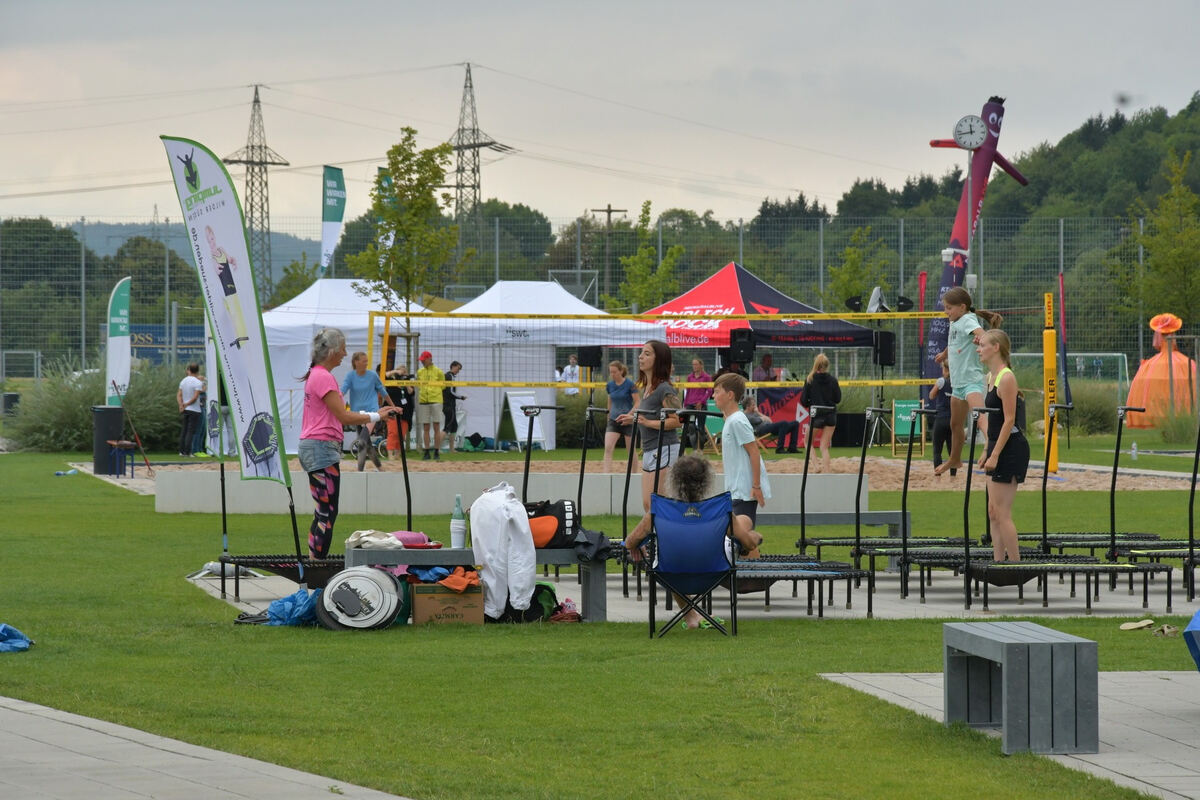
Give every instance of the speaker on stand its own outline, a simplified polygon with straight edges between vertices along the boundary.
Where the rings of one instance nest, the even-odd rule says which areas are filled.
[[[872,359],[874,364],[878,365],[878,378],[882,381],[885,367],[895,366],[895,334],[891,331],[877,329],[874,333]],[[879,408],[885,407],[884,389],[881,384],[878,388],[878,400],[875,404]],[[885,418],[881,420],[882,426],[891,430],[889,420]]]
[[[738,328],[730,331],[729,361],[738,363],[744,368],[753,363],[755,350],[754,332],[747,328]]]
[[[590,383],[595,380],[595,376],[592,375],[592,371],[602,368],[603,355],[601,346],[580,346],[577,352],[577,363],[579,367],[587,369],[586,378],[586,382]],[[592,406],[592,388],[588,388],[588,405]]]

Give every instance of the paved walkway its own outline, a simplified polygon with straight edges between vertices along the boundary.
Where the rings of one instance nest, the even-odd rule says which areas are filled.
[[[1200,672],[1100,672],[1099,677],[1099,715],[1100,753],[1094,754],[1045,756],[1068,766],[1161,798],[1200,798]],[[827,679],[880,698],[941,721],[943,717],[943,676],[939,673],[840,673],[822,675]]]
[[[396,796],[339,782],[331,779],[142,732],[138,730],[0,696],[0,797],[24,800],[195,800],[325,800],[335,796],[364,800],[393,800]]]

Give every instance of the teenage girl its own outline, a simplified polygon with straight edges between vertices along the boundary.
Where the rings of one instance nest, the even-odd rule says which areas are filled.
[[[641,412],[637,420],[643,450],[642,471],[643,506],[647,513],[650,507],[650,497],[653,492],[655,473],[659,472],[660,482],[668,481],[670,468],[679,455],[679,442],[677,429],[682,425],[677,414],[668,414],[664,420],[657,419],[661,409],[681,409],[682,403],[670,379],[672,371],[672,354],[668,344],[658,340],[649,340],[638,355],[638,380],[636,384],[641,400],[637,408]],[[633,424],[633,415],[630,411],[615,418],[619,425]],[[660,437],[663,445],[659,449]]]
[[[1010,341],[1005,332],[993,329],[980,334],[977,350],[980,359],[989,371],[989,382],[984,404],[989,410],[988,443],[986,453],[980,458],[979,465],[992,479],[988,495],[988,507],[995,561],[1019,561],[1018,536],[1012,517],[1012,507],[1018,484],[1024,482],[1030,457],[1030,447],[1023,433],[1025,425],[1025,408],[1010,362]]]
[[[950,322],[947,348],[935,357],[936,362],[948,364],[952,392],[951,407],[951,444],[949,458],[936,468],[935,474],[939,475],[948,470],[962,467],[962,450],[965,439],[964,427],[970,408],[982,406],[984,398],[984,379],[982,366],[975,348],[976,336],[984,331],[978,317],[983,317],[992,328],[999,327],[1002,317],[998,314],[973,308],[970,294],[961,287],[952,287],[943,295],[943,307]],[[987,418],[981,414],[978,421],[980,431],[987,435]]]

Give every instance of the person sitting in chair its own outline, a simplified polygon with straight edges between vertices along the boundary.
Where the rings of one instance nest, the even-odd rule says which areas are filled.
[[[669,479],[677,499],[690,503],[698,503],[711,496],[710,490],[714,474],[709,459],[693,454],[680,457],[669,474]],[[734,514],[732,532],[743,553],[743,558],[758,558],[763,536],[753,529],[749,516]],[[651,520],[647,512],[623,542],[630,558],[634,562],[640,561],[644,555],[640,544],[650,532]],[[685,627],[696,627],[701,625],[702,616],[693,610],[684,620]]]
[[[761,437],[767,435],[774,435],[778,441],[776,453],[798,453],[798,440],[800,429],[799,421],[774,421],[760,414],[752,397],[747,396],[743,402],[743,410],[754,431],[755,437]],[[790,446],[786,443],[790,440]]]

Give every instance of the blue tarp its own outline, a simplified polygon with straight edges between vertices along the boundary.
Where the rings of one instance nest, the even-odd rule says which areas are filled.
[[[274,600],[268,607],[268,625],[277,626],[296,626],[316,623],[316,614],[315,607],[322,591],[316,590],[311,592],[302,589],[290,595]]]
[[[0,623],[0,652],[16,652],[28,650],[33,643],[31,639],[17,629],[6,624]]]
[[[1183,635],[1184,639],[1195,662],[1199,671],[1200,669],[1200,611],[1198,611],[1184,630]]]

